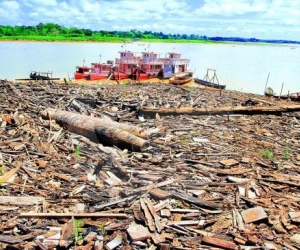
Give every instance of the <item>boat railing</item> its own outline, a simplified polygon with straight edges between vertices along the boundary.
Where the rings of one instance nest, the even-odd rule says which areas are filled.
[[[132,60],[128,59],[122,59],[118,62],[120,63],[127,64],[139,64],[141,61],[138,59],[132,59],[134,60],[130,59]]]
[[[181,64],[188,63],[191,61],[188,59],[169,59],[169,62],[173,64]]]
[[[155,60],[151,61],[142,61],[142,64],[155,65],[163,65],[164,63],[164,61],[160,60]]]

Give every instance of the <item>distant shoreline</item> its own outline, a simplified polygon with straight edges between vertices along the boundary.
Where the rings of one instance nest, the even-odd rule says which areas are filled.
[[[147,40],[125,41],[114,41],[116,40],[108,41],[84,41],[56,40],[50,40],[52,41],[44,40],[39,40],[23,39],[19,40],[11,39],[1,39],[0,37],[0,42],[21,42],[52,43],[104,43],[102,44],[109,43],[139,43],[137,42],[144,43],[172,43],[193,44],[220,44],[241,45],[249,45],[270,46],[285,46],[289,47],[300,46],[300,44],[296,43],[275,43],[269,42],[271,43],[265,42],[252,42],[230,41],[216,41],[212,40],[202,41],[195,41],[191,40],[183,41],[182,40],[178,41],[173,41],[175,40],[169,41],[165,40],[159,41],[155,39],[156,40]]]

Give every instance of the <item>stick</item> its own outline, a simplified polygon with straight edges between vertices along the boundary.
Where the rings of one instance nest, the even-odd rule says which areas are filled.
[[[282,84],[279,98],[281,97],[284,84],[283,82]]]
[[[18,216],[21,217],[36,217],[40,218],[51,217],[78,217],[82,218],[85,217],[89,217],[108,218],[106,217],[115,218],[128,218],[128,215],[126,214],[120,213],[116,214],[112,213],[83,213],[79,214],[70,212],[71,213],[22,213]]]
[[[267,80],[265,86],[265,93],[266,91],[267,85],[269,78],[270,73],[269,71],[267,78]]]

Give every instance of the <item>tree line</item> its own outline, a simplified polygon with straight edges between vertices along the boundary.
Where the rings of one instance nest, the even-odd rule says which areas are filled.
[[[267,40],[252,38],[228,37],[208,37],[204,35],[192,34],[166,34],[162,32],[140,31],[133,29],[129,31],[108,31],[104,30],[94,31],[90,29],[68,28],[52,23],[40,23],[35,26],[8,26],[0,25],[0,40],[26,40],[49,41],[105,41],[109,42],[114,41],[125,41],[144,40],[174,42],[230,42],[275,43],[285,43],[300,44],[300,42],[287,40]]]
[[[78,40],[95,41],[118,40],[122,41],[133,40],[139,40],[158,39],[165,40],[169,39],[176,40],[207,40],[207,36],[200,36],[196,34],[186,35],[188,34],[166,34],[162,32],[142,31],[135,30],[125,31],[108,31],[104,30],[94,31],[90,29],[68,28],[52,23],[40,23],[35,26],[6,26],[0,25],[0,38],[12,38],[18,40],[23,38],[28,39],[32,38],[32,39],[40,37],[40,39],[44,38],[45,40],[49,39],[58,40]]]

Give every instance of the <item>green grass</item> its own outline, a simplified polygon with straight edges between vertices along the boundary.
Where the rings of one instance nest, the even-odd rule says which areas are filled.
[[[272,151],[269,149],[262,149],[261,152],[264,157],[270,159],[268,160],[273,160],[274,159],[274,155]]]
[[[284,149],[283,158],[284,160],[288,160],[290,157],[290,151],[289,147],[287,147]]]
[[[264,157],[268,159],[273,162],[273,163],[276,167],[278,170],[281,166],[281,164],[280,162],[276,160],[276,158],[274,154],[271,150],[272,149],[261,149],[260,152],[263,156]],[[278,156],[277,159],[280,158],[282,160],[289,160],[291,156],[290,154],[290,150],[288,146],[286,148],[285,146],[283,153]]]
[[[78,245],[78,242],[83,239],[83,237],[81,233],[84,231],[83,225],[84,227],[84,222],[81,220],[75,220],[77,219],[74,220],[72,236],[74,240],[74,244],[77,245]]]
[[[79,145],[77,145],[75,151],[75,156],[78,157],[80,156],[81,150]]]

